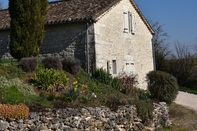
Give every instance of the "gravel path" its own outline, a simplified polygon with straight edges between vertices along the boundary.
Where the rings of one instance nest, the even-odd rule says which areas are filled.
[[[188,107],[197,111],[197,95],[192,94],[179,91],[179,93],[175,101],[175,103],[180,104],[180,105]]]

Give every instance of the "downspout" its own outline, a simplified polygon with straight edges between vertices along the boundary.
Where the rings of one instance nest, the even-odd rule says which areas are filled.
[[[152,45],[152,48],[153,60],[154,71],[156,71],[156,62],[155,53],[155,49],[153,41],[153,37],[151,41]]]
[[[90,65],[89,52],[89,35],[88,30],[89,26],[89,22],[87,22],[86,27],[86,49],[87,63],[87,73],[90,74]]]

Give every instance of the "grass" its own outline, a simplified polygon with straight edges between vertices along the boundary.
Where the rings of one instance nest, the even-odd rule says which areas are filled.
[[[61,91],[59,92],[53,92],[41,90],[37,89],[36,87],[32,88],[30,81],[33,74],[37,72],[37,70],[29,73],[25,73],[21,70],[17,68],[17,61],[0,61],[0,76],[2,77],[0,80],[0,103],[7,103],[12,104],[19,103],[23,102],[27,104],[31,107],[37,109],[36,105],[40,105],[45,108],[60,107],[58,106],[65,107],[74,107],[93,106],[91,107],[100,106],[108,106],[111,110],[116,110],[117,105],[124,104],[129,104],[136,99],[136,95],[126,95],[122,93],[118,90],[113,88],[109,85],[100,82],[95,79],[92,79],[86,72],[82,70],[81,73],[75,76],[70,74],[66,72],[70,79],[69,85],[72,85],[76,80],[79,84],[77,85],[80,86],[87,85],[87,88],[83,94],[78,96],[77,99],[71,102],[67,101],[67,96],[61,96],[66,93]],[[173,123],[171,127],[166,127],[157,131],[189,131],[197,129],[197,113],[194,111],[182,106],[172,103],[170,106],[170,118]],[[141,92],[142,97],[148,99],[147,92]],[[180,87],[180,91],[181,90],[189,92],[187,88]],[[96,94],[96,98],[91,97],[92,93]],[[5,84],[5,88],[2,84],[3,81]],[[61,102],[64,98],[66,102]],[[6,84],[8,86],[5,90]]]
[[[192,110],[180,105],[173,103],[172,103],[169,108],[170,109],[169,116],[170,114],[170,119],[172,122],[172,126],[157,130],[158,131],[192,131],[196,129],[197,129],[197,111]]]
[[[17,61],[2,61],[1,59],[0,64],[0,103],[6,103],[13,104],[24,103],[30,105],[40,105],[44,107],[55,107],[60,105],[63,107],[69,106],[72,107],[95,106],[108,106],[112,108],[118,103],[123,102],[121,103],[127,104],[132,98],[132,96],[126,95],[122,93],[118,90],[107,84],[102,83],[90,77],[86,72],[82,70],[78,75],[73,75],[65,72],[67,76],[68,76],[70,80],[65,90],[55,91],[50,91],[39,89],[31,83],[34,74],[38,73],[39,69],[44,68],[39,65],[37,69],[32,72],[26,73],[17,67],[18,63]],[[76,81],[79,83],[77,85],[80,93],[76,93],[75,91],[68,95],[66,94],[69,88],[74,87],[72,83]],[[82,90],[83,86],[87,86],[87,89],[83,89]],[[92,94],[94,94],[97,97],[93,98]],[[43,93],[45,95],[39,95]],[[17,99],[15,99],[16,97],[17,95]]]
[[[191,88],[180,86],[179,89],[180,91],[189,92],[187,93],[197,94],[197,89]]]

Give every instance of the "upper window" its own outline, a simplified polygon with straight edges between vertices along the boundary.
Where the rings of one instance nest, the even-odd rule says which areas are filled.
[[[129,12],[123,12],[124,18],[124,32],[126,33],[130,33],[135,34],[136,30],[136,24],[135,17],[135,13]]]

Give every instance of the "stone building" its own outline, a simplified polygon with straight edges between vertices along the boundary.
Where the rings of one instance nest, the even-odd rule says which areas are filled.
[[[41,48],[40,54],[44,55],[44,54],[64,57],[73,56],[79,59],[83,67],[89,72],[97,68],[102,68],[109,72],[113,76],[118,76],[123,73],[130,74],[138,74],[139,88],[146,88],[146,73],[154,69],[153,64],[152,35],[155,33],[133,0],[68,0],[64,1],[51,2],[50,7],[45,22],[45,38]],[[7,9],[0,11],[0,57],[9,52],[9,48],[10,20],[9,13]]]

